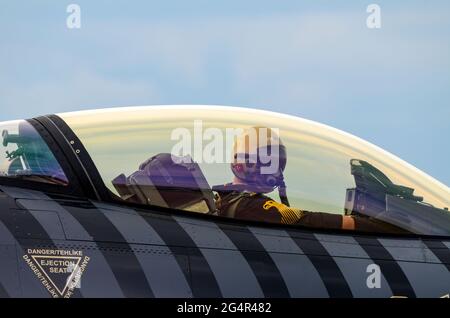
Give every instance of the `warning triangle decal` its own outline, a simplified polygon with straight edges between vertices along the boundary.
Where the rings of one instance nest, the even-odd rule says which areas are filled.
[[[61,297],[68,298],[72,296],[75,288],[81,288],[81,277],[87,267],[90,257],[83,255],[83,251],[71,250],[32,249],[31,249],[28,249],[28,254],[23,255],[23,258],[33,272],[52,297],[57,298]]]
[[[73,276],[76,274],[76,270],[79,266],[81,260],[81,256],[35,256],[33,255],[31,256],[35,263],[42,272],[53,286],[61,297],[63,297],[69,284],[73,281]]]

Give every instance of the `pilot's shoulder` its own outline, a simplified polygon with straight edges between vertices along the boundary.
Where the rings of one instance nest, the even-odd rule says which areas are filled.
[[[240,203],[238,204],[242,207],[250,207],[248,206],[254,207],[258,206],[263,207],[263,206],[267,201],[271,201],[272,199],[264,194],[252,192],[242,192],[236,195],[240,198],[239,199]]]

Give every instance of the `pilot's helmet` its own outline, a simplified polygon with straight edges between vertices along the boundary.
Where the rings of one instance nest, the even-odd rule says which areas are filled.
[[[238,178],[241,183],[246,184],[249,189],[255,192],[267,193],[272,191],[279,186],[284,185],[283,174],[287,160],[286,149],[276,131],[266,127],[252,127],[243,130],[243,133],[238,136],[235,140],[233,148],[233,159],[231,166],[234,175]]]

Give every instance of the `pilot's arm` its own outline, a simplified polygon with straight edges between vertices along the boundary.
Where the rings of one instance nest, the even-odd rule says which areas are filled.
[[[239,219],[255,220],[273,223],[292,224],[296,224],[314,228],[318,228],[354,230],[369,232],[374,232],[385,231],[385,225],[370,219],[356,216],[346,216],[330,213],[305,211],[295,208],[287,206],[268,197],[259,195],[255,195],[243,198],[238,206],[235,217]]]
[[[274,223],[291,224],[298,224],[313,227],[341,229],[354,229],[354,223],[352,218],[334,214],[303,211],[299,209],[290,207],[262,195],[253,195],[248,197],[244,197],[240,200],[235,217],[239,219],[255,220]]]
[[[267,197],[257,199],[249,200],[246,202],[251,206],[242,206],[239,210],[243,213],[239,217],[249,219],[286,224],[297,224],[310,227],[335,229],[370,231],[369,232],[379,230],[375,224],[365,218],[341,215],[329,213],[304,211],[296,208],[286,206]]]

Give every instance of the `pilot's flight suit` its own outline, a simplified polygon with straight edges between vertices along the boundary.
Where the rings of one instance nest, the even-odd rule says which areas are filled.
[[[285,224],[294,224],[325,229],[342,229],[342,215],[328,213],[303,211],[299,209],[289,207],[273,200],[264,194],[245,191],[239,186],[229,184],[224,186],[214,187],[214,190],[218,193],[216,204],[219,211],[219,215],[238,219],[260,221]],[[371,232],[380,232],[398,233],[400,229],[384,223],[364,217],[354,217],[355,223],[355,230]]]

